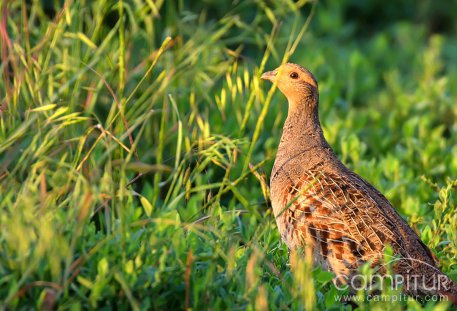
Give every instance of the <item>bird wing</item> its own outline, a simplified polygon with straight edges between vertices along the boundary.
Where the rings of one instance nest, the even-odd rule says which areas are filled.
[[[339,274],[346,274],[353,270],[358,268],[361,263],[369,261],[376,263],[381,260],[386,245],[390,244],[397,253],[406,254],[404,239],[397,231],[397,224],[386,211],[381,208],[362,183],[343,175],[325,172],[308,171],[301,179],[291,183],[284,189],[282,206],[284,210],[278,216],[278,220],[285,229],[283,237],[291,245],[308,245],[313,247],[315,256],[320,263]]]

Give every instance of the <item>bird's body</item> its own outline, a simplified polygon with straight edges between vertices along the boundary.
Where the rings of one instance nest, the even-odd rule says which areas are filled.
[[[385,264],[383,257],[386,246],[390,245],[395,256],[392,260],[395,273],[402,276],[409,286],[403,290],[412,295],[437,294],[447,296],[452,300],[457,297],[457,286],[436,267],[437,263],[433,254],[395,210],[387,199],[369,183],[343,165],[338,159],[324,137],[318,117],[318,88],[316,80],[310,72],[301,66],[293,64],[285,64],[274,71],[265,73],[261,78],[273,81],[287,98],[289,103],[289,110],[270,180],[271,199],[273,210],[282,239],[291,250],[300,247],[311,247],[315,262],[324,268],[335,273],[338,282],[348,283],[363,263],[370,262],[375,266]]]

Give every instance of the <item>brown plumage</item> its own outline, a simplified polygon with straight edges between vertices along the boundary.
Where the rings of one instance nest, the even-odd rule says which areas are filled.
[[[415,282],[413,286],[404,287],[406,292],[413,295],[436,294],[447,296],[457,304],[457,286],[436,267],[437,263],[433,254],[395,210],[387,199],[369,183],[343,165],[338,159],[324,137],[318,117],[318,85],[315,78],[307,69],[295,64],[287,63],[273,71],[264,73],[261,78],[273,82],[288,99],[289,108],[270,181],[272,207],[281,236],[290,249],[301,247],[312,247],[315,261],[324,268],[335,273],[338,278],[337,282],[345,282],[356,273],[361,264],[371,262],[373,266],[383,263],[383,255],[387,245],[391,246],[395,255],[394,264],[394,271],[406,280],[422,277],[426,282]]]

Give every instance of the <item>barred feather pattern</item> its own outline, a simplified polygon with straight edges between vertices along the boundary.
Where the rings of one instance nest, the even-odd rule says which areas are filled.
[[[366,193],[361,185],[357,185],[343,176],[317,171],[308,171],[301,178],[286,185],[282,191],[282,201],[279,206],[273,206],[279,230],[284,241],[292,248],[299,246],[313,247],[315,262],[329,270],[334,271],[336,275],[348,275],[363,263],[369,261],[377,263],[382,255],[386,244],[396,245],[400,250],[402,243],[394,232],[395,225],[378,208],[374,200]]]
[[[401,259],[394,263],[394,271],[410,280],[416,275],[423,275],[428,276],[422,288],[418,287],[412,288],[406,292],[413,295],[437,294],[449,296],[452,302],[456,296],[456,288],[454,283],[436,267],[436,259],[428,249],[412,231],[408,231],[411,241],[406,241],[405,236],[401,234],[398,225],[398,214],[391,214],[382,208],[366,188],[366,184],[353,179],[346,175],[320,171],[306,171],[301,178],[294,180],[288,175],[289,182],[281,190],[279,204],[273,204],[273,209],[281,236],[290,249],[294,249],[298,247],[311,247],[315,263],[321,266],[326,270],[334,272],[336,276],[335,281],[339,283],[344,283],[357,273],[360,266],[369,261],[372,267],[377,267],[382,274],[383,256],[386,245],[391,245],[395,256]],[[450,288],[449,292],[440,292],[429,289],[436,287],[438,279],[443,283],[448,282]],[[415,238],[420,249],[412,250],[407,248]],[[427,256],[422,256],[425,249]],[[276,193],[272,193],[272,197],[276,197]]]

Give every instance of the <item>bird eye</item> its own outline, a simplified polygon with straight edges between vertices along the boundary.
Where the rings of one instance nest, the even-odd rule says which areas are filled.
[[[296,79],[298,78],[298,73],[294,72],[292,72],[292,74],[291,72],[289,76],[291,77],[289,78]]]

